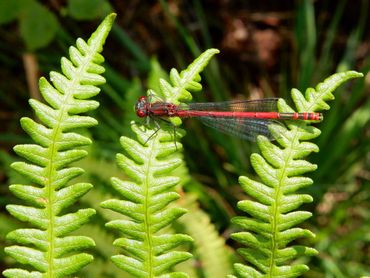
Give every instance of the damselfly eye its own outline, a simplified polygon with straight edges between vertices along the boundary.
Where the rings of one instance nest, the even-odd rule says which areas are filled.
[[[144,96],[140,96],[135,106],[136,113],[138,117],[146,117],[147,115],[147,104],[146,97]]]
[[[136,110],[136,113],[138,117],[145,117],[146,116],[146,112],[142,110]]]

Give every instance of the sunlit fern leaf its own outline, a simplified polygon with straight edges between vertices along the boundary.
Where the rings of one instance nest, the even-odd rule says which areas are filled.
[[[178,251],[169,251],[179,245],[193,240],[188,236],[181,234],[162,234],[161,230],[187,211],[177,207],[168,207],[167,205],[180,197],[174,189],[180,179],[171,175],[172,170],[179,166],[182,162],[180,154],[176,150],[173,134],[165,130],[159,130],[145,146],[144,143],[154,130],[133,124],[132,128],[137,137],[138,141],[125,137],[121,137],[121,144],[126,154],[117,154],[117,163],[131,179],[131,181],[123,181],[117,178],[112,178],[112,185],[120,194],[123,199],[113,199],[105,201],[100,205],[125,215],[125,219],[110,221],[107,226],[118,230],[123,235],[113,243],[124,250],[124,254],[113,256],[112,260],[118,266],[136,277],[156,277],[168,274],[174,265],[191,257],[190,253]],[[182,133],[177,130],[177,138],[182,138]],[[181,148],[179,141],[176,148]],[[177,277],[186,277],[182,275]]]
[[[45,78],[41,78],[39,84],[41,93],[47,104],[31,99],[30,104],[39,119],[40,123],[28,118],[21,118],[22,127],[36,144],[20,145],[13,147],[16,153],[29,161],[12,163],[13,168],[30,180],[30,185],[14,184],[10,186],[10,190],[21,199],[26,201],[29,205],[7,205],[7,209],[12,215],[20,220],[29,222],[34,228],[18,229],[8,234],[7,238],[19,244],[4,248],[6,253],[20,263],[31,265],[36,271],[31,271],[20,269],[8,269],[2,273],[7,277],[64,277],[74,273],[93,260],[92,255],[80,252],[95,245],[91,238],[83,236],[67,236],[67,234],[77,229],[87,222],[95,214],[95,210],[88,208],[79,210],[73,213],[63,214],[62,211],[70,206],[91,189],[92,185],[88,183],[82,183],[68,184],[72,179],[82,173],[83,169],[76,167],[69,167],[69,164],[86,156],[88,152],[77,148],[91,144],[91,139],[72,131],[78,128],[85,128],[98,124],[94,118],[78,115],[97,108],[100,103],[88,99],[98,94],[100,90],[97,86],[102,84],[106,81],[100,74],[104,72],[104,68],[100,65],[105,59],[99,54],[115,18],[115,13],[107,17],[93,34],[87,43],[81,39],[77,39],[76,47],[69,48],[70,60],[62,57],[61,66],[63,74],[55,72],[50,73],[51,85]]]
[[[204,52],[197,58],[184,70],[179,73],[175,68],[171,69],[169,79],[170,77],[170,83],[164,79],[159,79],[160,85],[160,91],[149,90],[149,95],[153,95],[162,98],[167,102],[172,103],[177,105],[181,102],[186,102],[191,101],[193,92],[198,92],[202,89],[202,85],[200,84],[201,78],[200,73],[208,63],[213,56],[220,51],[216,49],[209,49]],[[181,124],[181,119],[177,117],[169,119],[173,124],[177,126]]]
[[[185,203],[183,206],[189,210],[189,212],[177,221],[181,224],[181,228],[185,230],[194,240],[193,246],[194,246],[195,259],[197,260],[198,269],[198,273],[202,273],[202,277],[224,278],[232,270],[231,257],[231,252],[227,249],[224,238],[219,235],[209,216],[198,207],[195,196],[187,194],[178,202],[182,204]]]
[[[174,251],[173,249],[181,244],[193,241],[188,235],[167,233],[163,230],[187,211],[175,206],[168,206],[180,197],[174,188],[179,182],[179,178],[174,175],[172,171],[183,163],[182,156],[179,152],[182,146],[178,141],[183,136],[184,132],[178,128],[175,129],[158,121],[162,129],[140,126],[132,122],[132,129],[137,137],[136,141],[127,137],[121,137],[121,144],[124,150],[124,154],[117,154],[117,163],[131,180],[125,181],[112,177],[112,186],[119,192],[122,199],[113,199],[105,201],[100,205],[126,216],[122,219],[110,221],[107,226],[118,230],[122,236],[115,241],[114,245],[123,248],[123,253],[112,257],[113,262],[122,269],[136,277],[188,277],[185,273],[171,271],[175,265],[190,258],[192,254],[182,251]],[[165,102],[178,103],[191,97],[190,93],[201,90],[200,79],[200,73],[214,54],[219,50],[211,49],[206,51],[201,55],[186,69],[179,74],[175,69],[171,70],[171,84],[160,78],[160,91],[149,90],[148,94],[154,98],[162,97]]]
[[[180,102],[190,101],[192,98],[192,92],[197,92],[201,90],[203,86],[199,83],[201,80],[200,73],[208,63],[211,58],[220,51],[216,49],[208,49],[197,58],[184,70],[179,73],[175,68],[171,69],[170,74],[170,78],[171,84],[164,80],[165,79],[160,79],[161,94],[164,96],[166,101],[176,104]]]
[[[311,238],[315,236],[310,230],[295,227],[312,215],[308,211],[293,211],[303,204],[312,201],[312,196],[295,192],[301,188],[311,185],[313,181],[309,178],[301,176],[307,172],[315,170],[317,166],[303,159],[312,152],[317,152],[319,147],[308,141],[320,135],[320,130],[304,122],[289,121],[286,128],[281,125],[271,125],[271,131],[276,139],[277,146],[264,137],[258,136],[258,144],[261,154],[251,154],[251,164],[262,181],[257,181],[241,176],[239,180],[243,190],[255,200],[246,200],[238,202],[238,208],[247,213],[249,216],[233,217],[232,222],[245,230],[232,234],[232,238],[246,246],[237,251],[250,265],[235,264],[234,269],[237,277],[296,277],[301,275],[309,269],[305,264],[300,263],[289,265],[289,262],[302,256],[318,254],[316,250],[306,246],[288,244],[302,237]],[[304,97],[297,89],[292,89],[292,96],[298,112],[318,111],[324,109],[329,109],[329,105],[325,102],[334,99],[332,91],[346,80],[363,76],[359,73],[351,71],[335,74],[318,85],[316,89],[308,88]],[[292,108],[287,105],[283,100],[279,100],[279,111],[286,112],[293,112]]]

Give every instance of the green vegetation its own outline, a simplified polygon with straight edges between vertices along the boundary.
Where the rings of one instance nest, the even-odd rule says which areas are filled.
[[[363,1],[357,6],[347,1],[298,1],[295,6],[217,3],[208,8],[203,1],[140,3],[132,2],[127,8],[105,0],[79,0],[57,1],[15,0],[0,2],[0,64],[0,116],[4,123],[0,128],[0,204],[0,243],[7,248],[0,250],[1,269],[7,277],[62,277],[70,275],[85,277],[141,277],[166,275],[170,277],[274,277],[283,273],[291,277],[361,277],[370,273],[369,240],[368,183],[369,124],[368,73],[370,69],[369,48],[364,41],[370,30],[368,25],[369,2]],[[256,145],[202,127],[195,121],[171,120],[176,126],[176,147],[174,143],[174,129],[160,121],[161,128],[150,142],[145,140],[157,129],[155,125],[146,126],[135,115],[133,106],[139,96],[150,93],[175,103],[188,102],[192,99],[217,101],[239,98],[281,97],[279,111],[292,111],[290,97],[297,111],[325,111],[336,87],[335,98],[322,123],[313,125],[290,121],[286,127],[272,125],[272,132],[280,135],[271,143],[260,136]],[[71,48],[69,58],[61,60],[63,74],[53,73],[70,45],[74,45],[75,37],[86,37],[113,8],[118,13],[117,22],[111,26],[113,16],[108,17],[88,42],[78,39],[76,47]],[[40,78],[40,93],[35,89],[39,71],[44,75],[51,71],[50,82]],[[98,53],[112,26],[104,53],[105,61]],[[359,78],[337,88],[342,82],[361,76],[350,68],[363,73],[367,78]],[[94,100],[87,99],[99,93],[98,84],[103,90]],[[31,95],[30,110],[25,104]],[[20,163],[18,155],[27,160]]]

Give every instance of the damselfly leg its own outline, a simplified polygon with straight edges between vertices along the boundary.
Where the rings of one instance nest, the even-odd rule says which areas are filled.
[[[150,118],[155,126],[155,129],[153,133],[148,137],[144,143],[144,145],[150,141],[159,131],[161,129],[162,129],[160,125],[157,120],[161,120],[162,121],[167,125],[171,126],[173,128],[173,132],[174,142],[176,150],[178,150],[176,136],[176,126],[172,123],[164,118],[158,117],[154,119],[154,118],[149,116],[145,122],[147,122],[143,125],[148,126],[150,125]]]

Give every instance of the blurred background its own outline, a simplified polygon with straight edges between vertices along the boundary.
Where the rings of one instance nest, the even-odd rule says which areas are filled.
[[[317,237],[315,241],[301,243],[315,247],[320,253],[317,257],[301,259],[312,268],[304,277],[359,277],[370,273],[370,154],[369,126],[370,106],[370,0],[237,1],[226,0],[120,1],[96,0],[0,0],[0,246],[8,245],[3,236],[9,231],[24,225],[9,216],[4,208],[6,204],[21,202],[8,192],[8,184],[21,182],[23,178],[9,169],[9,164],[17,159],[11,149],[15,144],[31,142],[19,126],[20,116],[33,116],[27,101],[30,97],[40,99],[37,82],[40,76],[47,76],[50,70],[60,70],[60,57],[68,55],[68,48],[78,36],[87,39],[107,13],[113,11],[119,14],[104,49],[107,82],[97,99],[102,104],[93,114],[99,121],[100,125],[88,131],[94,142],[90,150],[91,155],[78,164],[87,170],[83,178],[91,180],[96,187],[75,206],[93,207],[99,211],[93,223],[77,231],[90,236],[97,242],[96,261],[83,270],[82,277],[124,277],[122,271],[110,266],[109,256],[117,252],[111,244],[115,236],[104,229],[104,223],[116,216],[99,208],[99,203],[115,194],[109,186],[109,178],[113,176],[124,177],[115,165],[115,154],[120,151],[119,137],[123,135],[131,136],[130,121],[136,119],[133,106],[138,97],[145,94],[148,88],[158,89],[158,78],[165,78],[172,67],[182,70],[201,53],[208,48],[218,48],[221,52],[213,60],[202,75],[204,91],[194,96],[196,101],[217,101],[235,99],[254,99],[268,97],[281,97],[290,102],[290,89],[294,87],[304,91],[308,86],[313,87],[333,73],[352,69],[364,73],[365,77],[348,83],[336,90],[331,110],[324,114],[324,122],[317,125],[323,132],[315,142],[320,146],[320,152],[308,158],[320,168],[309,176],[314,179],[314,185],[305,190],[314,197],[314,202],[301,208],[313,212],[313,217],[304,223],[304,227],[316,233]],[[222,243],[218,250],[225,258],[223,268],[225,273],[231,273],[230,262],[239,260],[234,251],[237,246],[228,237],[236,229],[230,225],[230,218],[240,213],[236,208],[237,201],[247,198],[237,183],[238,175],[254,176],[249,160],[250,153],[257,150],[255,144],[239,140],[203,127],[194,120],[186,120],[184,126],[187,134],[183,140],[187,167],[179,170],[179,174],[186,178],[182,188],[188,197],[184,203],[193,213],[176,228],[187,230],[195,239],[207,224],[216,240]],[[212,276],[207,268],[205,247],[198,244],[195,258],[183,267],[196,273],[194,277],[224,277],[219,270],[217,276]],[[0,249],[0,271],[10,265],[11,261]]]

